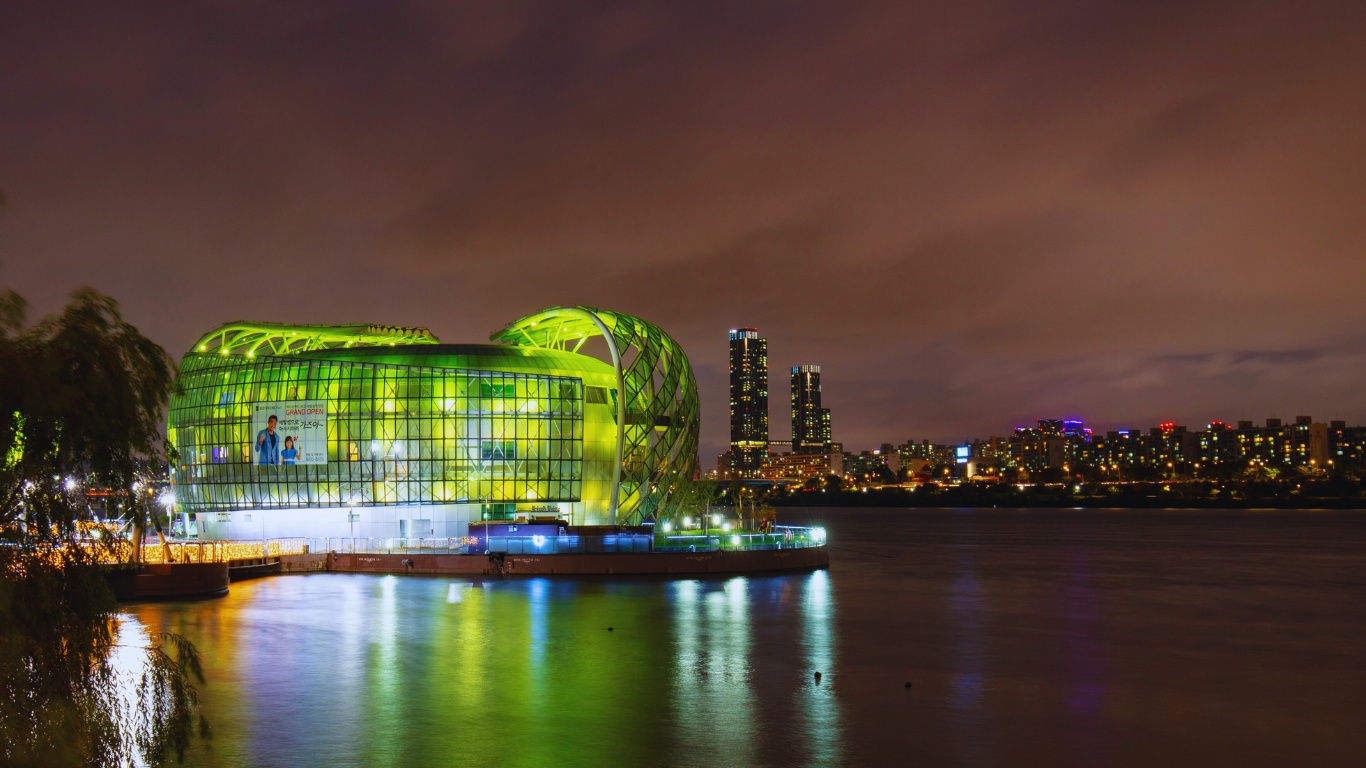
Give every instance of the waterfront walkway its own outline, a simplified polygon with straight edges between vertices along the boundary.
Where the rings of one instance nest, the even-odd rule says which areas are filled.
[[[405,554],[480,555],[494,553],[525,555],[696,553],[730,551],[760,551],[822,547],[825,543],[825,530],[818,527],[775,526],[769,533],[704,529],[655,534],[628,532],[593,534],[569,533],[558,535],[490,536],[486,548],[472,537],[434,538],[315,538],[299,537],[250,540],[190,540],[143,544],[142,562],[152,564],[169,562],[182,563],[256,561],[273,560],[282,556],[316,553],[359,554]]]

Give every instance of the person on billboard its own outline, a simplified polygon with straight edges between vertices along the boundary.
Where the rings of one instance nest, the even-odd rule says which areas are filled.
[[[267,422],[267,427],[258,433],[255,449],[258,453],[258,465],[278,465],[280,461],[280,437],[276,432],[278,421],[276,415],[269,415]]]
[[[284,438],[284,447],[280,452],[281,465],[288,466],[297,464],[300,453],[299,445],[291,435]]]

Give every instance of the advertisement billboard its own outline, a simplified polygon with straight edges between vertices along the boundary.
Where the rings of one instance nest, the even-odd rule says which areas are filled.
[[[253,463],[259,466],[319,465],[327,463],[327,416],[325,400],[295,400],[254,403],[252,415],[252,432],[254,436],[252,447]]]

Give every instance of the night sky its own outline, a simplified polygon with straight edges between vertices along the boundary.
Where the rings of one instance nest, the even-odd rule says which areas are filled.
[[[622,310],[658,323],[683,343],[698,371],[703,401],[703,467],[726,443],[726,330],[753,324],[769,339],[773,438],[787,436],[788,366],[820,363],[836,438],[853,450],[891,441],[1001,435],[1038,417],[1079,417],[1098,428],[1306,415],[1366,421],[1366,2],[1089,2],[689,3],[458,3],[5,3],[0,10],[0,279],[46,313],[82,283],[115,295],[137,326],[178,356],[202,333],[230,319],[425,325],[446,341],[480,342],[505,322],[548,306],[579,303]]]

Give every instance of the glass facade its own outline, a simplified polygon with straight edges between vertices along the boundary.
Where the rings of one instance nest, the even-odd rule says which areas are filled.
[[[583,487],[584,387],[581,379],[556,376],[309,359],[302,357],[264,358],[196,354],[187,356],[181,367],[181,389],[172,406],[170,438],[178,453],[177,501],[185,512],[206,512],[253,508],[477,502],[484,503],[580,501]],[[253,442],[257,433],[250,421],[253,403],[326,400],[327,462],[319,465],[261,466],[255,460]]]
[[[424,329],[386,326],[298,326],[234,322],[206,334],[183,359],[169,409],[168,437],[176,453],[172,475],[178,512],[194,514],[207,535],[226,538],[273,535],[343,535],[405,535],[404,530],[459,536],[468,520],[505,518],[522,513],[551,513],[578,523],[632,523],[647,519],[694,470],[699,419],[695,380],[683,351],[657,327],[619,313],[577,307],[552,309],[516,321],[493,334],[494,345],[443,344]],[[594,333],[604,334],[612,353],[610,362],[578,352]]]

